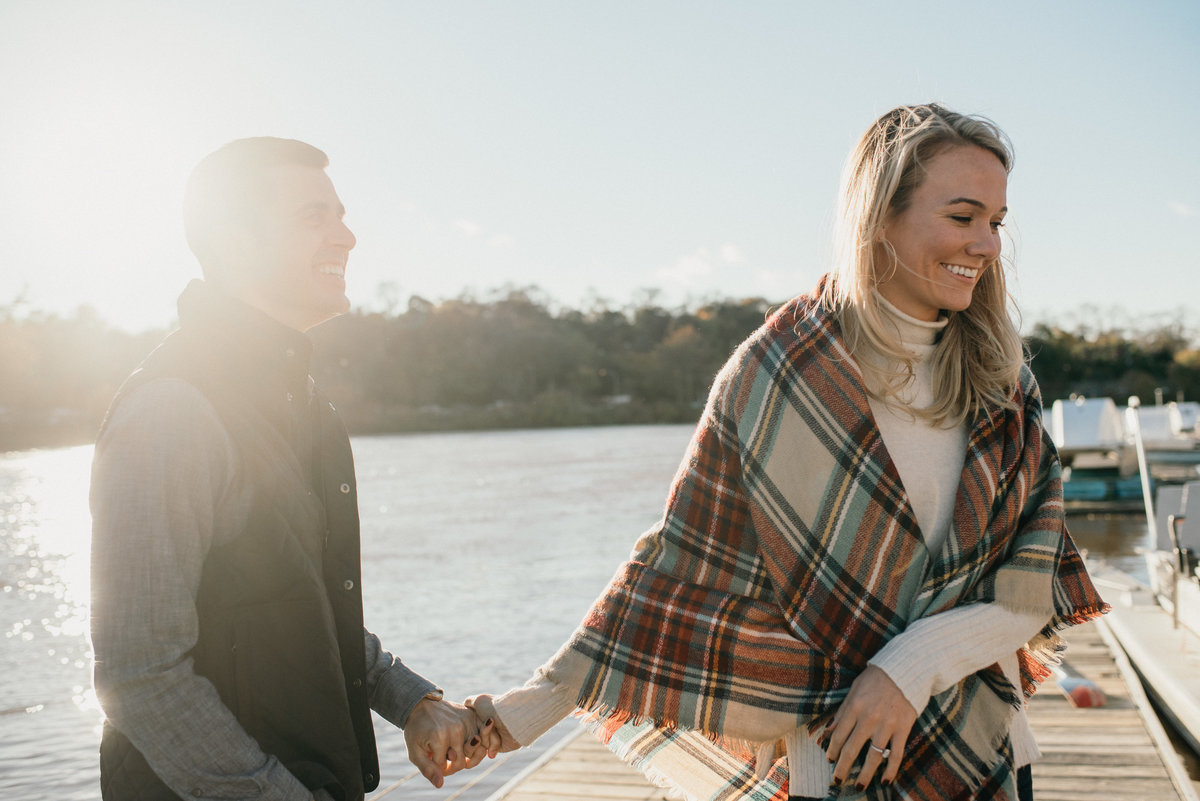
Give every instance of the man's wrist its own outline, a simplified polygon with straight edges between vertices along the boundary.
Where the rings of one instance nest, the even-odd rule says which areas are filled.
[[[434,709],[444,700],[444,694],[442,690],[436,688],[427,692],[416,700],[406,717],[404,724],[401,728],[407,728],[412,721],[413,717],[420,709],[424,708],[427,710],[421,715],[429,715],[434,713]],[[430,707],[425,707],[427,701],[430,703]]]

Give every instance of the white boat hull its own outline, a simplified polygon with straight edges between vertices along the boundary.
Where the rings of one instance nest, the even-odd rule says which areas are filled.
[[[1153,590],[1127,574],[1105,566],[1097,566],[1093,571],[1093,577],[1104,598],[1112,605],[1112,611],[1104,617],[1106,623],[1141,676],[1148,693],[1192,749],[1200,753],[1200,634],[1187,625],[1175,625],[1172,607],[1163,605]],[[1193,582],[1179,582],[1183,591],[1178,595],[1182,620],[1200,616],[1200,588]]]

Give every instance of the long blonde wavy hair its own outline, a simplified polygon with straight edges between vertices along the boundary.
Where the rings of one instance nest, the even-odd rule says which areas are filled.
[[[897,107],[883,115],[866,131],[845,165],[840,188],[832,276],[823,289],[822,300],[838,317],[851,352],[861,357],[872,351],[883,358],[858,358],[870,393],[887,401],[899,403],[899,393],[913,377],[912,355],[902,347],[896,327],[884,317],[876,287],[878,276],[897,267],[896,253],[880,234],[889,217],[906,209],[926,173],[924,165],[944,150],[961,145],[975,145],[995,154],[1008,172],[1013,160],[1010,143],[1004,133],[989,119],[956,113],[935,104]],[[1010,298],[1000,257],[982,272],[967,310],[951,312],[931,358],[934,403],[926,409],[908,409],[912,414],[941,426],[956,426],[979,411],[1011,407],[1025,353],[1017,328],[1009,314]]]

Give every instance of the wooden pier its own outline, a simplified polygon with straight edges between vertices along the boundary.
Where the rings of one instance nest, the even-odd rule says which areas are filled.
[[[1068,632],[1070,647],[1066,655],[1072,667],[1094,681],[1109,699],[1103,708],[1074,709],[1050,679],[1030,704],[1030,717],[1043,757],[1033,765],[1035,801],[1197,801],[1196,791],[1151,709],[1123,653],[1102,623],[1076,627]],[[570,736],[489,797],[488,801],[658,801],[668,799],[666,792],[649,784],[639,771],[624,764],[593,737],[583,734]]]

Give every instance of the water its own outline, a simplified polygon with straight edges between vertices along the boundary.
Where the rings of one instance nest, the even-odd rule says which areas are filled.
[[[659,518],[668,486],[691,433],[691,426],[636,426],[632,427],[371,437],[354,439],[363,527],[363,582],[367,625],[409,665],[440,685],[453,700],[482,691],[497,693],[519,684],[565,640],[642,532]],[[87,505],[91,447],[0,455],[0,798],[95,799],[98,795],[97,752],[102,714],[90,689],[90,646],[87,634],[90,520]],[[535,753],[521,752],[485,781],[469,788],[483,768],[450,777],[444,790],[434,791],[418,777],[387,798],[483,799]],[[401,732],[377,717],[383,789],[412,774]]]
[[[74,799],[95,798],[98,794],[96,758],[101,714],[90,688],[90,647],[87,632],[90,519],[86,502],[91,448],[73,448],[0,457],[0,797],[45,797],[47,785],[65,791],[60,797]]]
[[[1078,548],[1093,556],[1102,557],[1109,565],[1148,583],[1149,575],[1145,561],[1138,549],[1151,547],[1154,541],[1149,536],[1144,514],[1139,511],[1134,513],[1073,515],[1068,518],[1068,528]]]
[[[477,692],[500,692],[524,681],[567,637],[640,534],[660,517],[668,486],[691,432],[691,426],[637,426],[629,427],[354,438],[363,526],[363,582],[367,625],[410,666],[437,682],[455,700]],[[90,646],[87,638],[89,521],[87,495],[91,447],[0,455],[0,797],[79,801],[98,797],[97,751],[102,714],[90,689]],[[401,732],[376,719],[382,768],[381,801],[403,799],[482,800],[537,754],[535,749],[448,779],[445,789],[435,792],[411,773]],[[1141,569],[1133,549],[1145,536],[1145,522],[1137,517],[1073,518],[1070,528],[1081,546],[1134,569]],[[554,732],[538,744],[553,744]],[[383,791],[405,781],[393,794]]]

